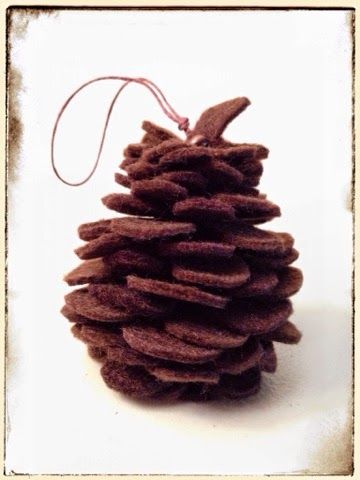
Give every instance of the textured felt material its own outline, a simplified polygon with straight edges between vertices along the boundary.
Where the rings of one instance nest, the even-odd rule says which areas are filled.
[[[75,324],[72,328],[72,332],[75,337],[88,344],[92,346],[103,348],[110,346],[122,346],[125,342],[120,331],[108,330],[98,327],[85,325]]]
[[[125,340],[131,347],[140,352],[154,357],[184,363],[204,363],[219,356],[221,350],[196,346],[185,342],[161,330],[150,327],[131,326],[123,327],[123,335]]]
[[[163,382],[166,385],[170,385],[170,386],[161,391],[161,393],[156,396],[156,400],[160,402],[161,403],[165,402],[166,404],[175,402],[176,401],[182,398],[187,389],[187,385],[182,383],[176,383],[170,384]]]
[[[248,226],[240,224],[230,230],[223,231],[219,234],[219,238],[224,242],[235,246],[240,249],[244,249],[252,251],[268,252],[270,253],[281,254],[292,248],[293,240],[291,236],[285,233],[278,233],[262,230],[256,227]]]
[[[166,263],[160,259],[141,250],[141,249],[133,247],[134,248],[124,248],[104,257],[103,262],[105,264],[112,269],[112,271],[118,274],[126,275],[130,273],[140,273],[160,275],[165,273],[167,270]]]
[[[104,361],[106,358],[106,350],[100,347],[93,346],[89,346],[88,348],[88,352],[89,356],[96,360]]]
[[[233,348],[238,347],[244,344],[248,337],[244,336],[221,327],[221,326],[202,322],[198,320],[187,320],[182,318],[178,320],[168,321],[165,324],[165,330],[174,336],[190,343],[197,345],[218,348]]]
[[[297,328],[292,322],[288,321],[281,325],[275,330],[271,332],[264,336],[266,339],[282,343],[291,344],[295,344],[299,342],[302,336],[302,335]]]
[[[190,146],[186,146],[169,152],[164,155],[159,161],[159,165],[162,169],[169,170],[173,170],[177,168],[184,168],[189,167],[198,168],[205,165],[209,162],[211,158],[208,151],[205,147]]]
[[[113,284],[93,284],[88,286],[89,293],[96,296],[101,302],[110,305],[121,307],[128,313],[133,315],[148,316],[160,316],[171,311],[172,309],[172,303],[168,301],[159,299],[155,297],[132,290],[123,285]]]
[[[240,375],[222,375],[219,383],[210,394],[212,397],[233,400],[238,400],[256,394],[260,387],[261,377],[259,368],[252,368]]]
[[[142,124],[142,129],[148,134],[150,134],[157,139],[159,143],[165,141],[175,139],[175,140],[179,140],[177,136],[175,134],[168,130],[149,121],[145,120]]]
[[[119,309],[107,304],[102,303],[95,297],[90,294],[86,288],[82,289],[76,290],[65,296],[65,303],[79,315],[98,321],[107,322],[119,322],[128,320],[129,317],[123,309]]]
[[[218,105],[211,107],[203,112],[196,124],[193,130],[194,134],[203,134],[210,142],[219,138],[229,123],[244,110],[251,103],[246,97],[240,97],[222,103]]]
[[[235,211],[233,207],[215,199],[211,199],[200,197],[194,197],[178,202],[173,206],[173,213],[177,218],[190,221],[202,223],[213,222],[221,222],[232,221],[236,220]]]
[[[153,216],[153,215],[161,213],[161,210],[156,209],[156,207],[148,204],[144,202],[140,199],[128,194],[121,194],[113,193],[115,194],[110,194],[102,198],[103,204],[108,208],[117,212],[132,215],[149,215]]]
[[[161,365],[161,360],[139,352],[136,350],[132,349],[129,345],[125,344],[120,346],[111,346],[106,349],[106,355],[108,360],[131,366],[153,367]]]
[[[144,201],[158,201],[163,202],[166,204],[171,204],[175,202],[186,198],[188,195],[187,188],[180,186],[173,182],[163,179],[156,178],[149,180],[142,180],[133,182],[131,186],[131,191],[135,196],[140,198]]]
[[[256,266],[261,269],[267,268],[272,269],[281,269],[294,262],[298,258],[299,252],[293,248],[288,250],[281,254],[274,254],[271,252],[257,252],[256,256],[253,252],[242,252],[242,256],[247,263],[251,265]]]
[[[285,298],[293,295],[299,291],[302,285],[303,281],[303,277],[302,273],[299,269],[292,267],[288,267],[278,272],[279,283],[278,284],[271,293],[272,295],[280,297]]]
[[[117,233],[105,233],[94,239],[89,241],[88,243],[76,249],[75,252],[81,259],[90,259],[95,258],[109,254],[114,252],[120,248],[125,247],[129,244],[128,240],[124,237]]]
[[[244,185],[243,183],[240,188],[239,186],[236,190],[236,193],[247,196],[252,197],[266,198],[266,195],[260,193],[260,192],[258,189]],[[229,189],[225,189],[224,187],[224,194]]]
[[[127,283],[130,288],[144,292],[150,293],[161,296],[200,304],[210,306],[216,308],[224,308],[228,302],[228,298],[223,296],[212,294],[197,287],[185,285],[179,283],[162,281],[142,278],[135,276],[127,276]]]
[[[247,225],[258,225],[267,222],[273,218],[273,216],[264,214],[264,215],[247,216],[243,216],[237,215],[237,218],[241,219],[242,222]]]
[[[226,351],[216,360],[215,364],[216,370],[220,373],[235,375],[239,375],[251,368],[260,364],[264,351],[260,343],[255,340],[251,339],[241,348]]]
[[[210,287],[227,289],[237,287],[245,283],[250,276],[250,272],[246,264],[239,258],[235,258],[230,260],[224,260],[221,262],[213,262],[207,265],[204,265],[200,262],[196,265],[193,265],[189,262],[178,265],[176,263],[173,267],[172,272],[173,277],[180,281],[192,284],[197,284]]]
[[[183,142],[179,139],[169,139],[153,147],[146,150],[142,156],[142,160],[151,164],[158,164],[161,159],[170,152],[174,152],[178,150],[183,148]]]
[[[248,175],[244,177],[244,180],[243,185],[247,187],[253,188],[258,186],[260,181],[260,175]]]
[[[139,367],[127,367],[115,362],[108,361],[101,367],[101,374],[105,382],[110,388],[121,391],[135,398],[141,399],[142,398],[147,399],[155,396],[161,392],[164,388],[164,384],[158,381],[144,370]]]
[[[70,322],[82,324],[91,322],[91,319],[89,319],[83,316],[76,313],[75,310],[68,305],[65,304],[62,308],[61,311],[62,315],[70,321]]]
[[[216,191],[225,191],[229,190],[231,191],[235,190],[243,185],[244,181],[244,175],[238,170],[234,168],[227,163],[216,160],[212,160],[209,164],[206,170],[206,176],[208,179],[211,190]]]
[[[224,321],[226,325],[242,334],[247,335],[251,334],[256,335],[268,332],[278,327],[288,319],[292,312],[292,304],[287,300],[280,300],[282,301],[267,302],[245,302],[233,305],[225,316]]]
[[[156,238],[164,238],[176,236],[183,234],[193,233],[196,229],[195,225],[191,223],[172,221],[159,221],[150,219],[134,218],[123,218],[111,220],[111,229],[114,233],[116,232],[121,235],[139,240],[148,240]]]
[[[132,180],[136,180],[149,179],[162,172],[158,165],[154,165],[150,163],[143,160],[140,160],[126,167],[126,170],[130,179]]]
[[[192,369],[188,367],[176,367],[178,368],[158,367],[149,367],[147,370],[158,379],[165,382],[180,382],[184,383],[193,382],[201,382],[207,384],[217,384],[221,376],[216,372],[209,369],[209,370]]]
[[[68,283],[71,286],[89,283],[105,282],[111,280],[111,270],[108,265],[105,264],[101,258],[95,258],[97,259],[88,260],[82,263],[64,277],[64,281]]]
[[[138,155],[131,155],[131,154],[127,148],[125,151],[125,157],[122,161],[119,166],[125,170],[128,171],[128,169],[131,165],[136,164],[138,159]]]
[[[124,156],[126,157],[129,157],[138,158],[142,153],[144,149],[144,147],[143,142],[141,143],[130,144],[125,148],[124,152]]]
[[[184,393],[182,394],[181,399],[186,401],[199,402],[205,402],[211,400],[210,396],[210,392],[214,390],[214,386],[206,383],[197,382],[192,384],[187,384],[187,387]]]
[[[160,246],[160,255],[167,257],[196,257],[211,258],[216,257],[225,258],[229,258],[233,256],[236,247],[218,242],[211,242],[201,241],[176,241],[164,243]]]
[[[235,210],[238,218],[259,217],[265,217],[269,219],[269,220],[277,216],[280,216],[280,210],[278,206],[265,199],[256,197],[250,197],[245,195],[233,194],[225,194],[217,194],[215,198],[228,204],[232,206]]]
[[[261,176],[263,172],[263,166],[261,162],[259,161],[253,162],[255,161],[249,161],[241,163],[238,167],[242,174],[248,178],[253,178],[251,177],[257,178]]]
[[[79,238],[85,241],[93,240],[93,239],[97,238],[101,235],[110,231],[109,229],[111,220],[105,219],[94,222],[91,222],[83,224],[78,227],[78,232]]]
[[[129,190],[125,193],[116,191],[102,198],[103,205],[115,212],[114,217],[81,224],[78,230],[79,236],[85,243],[74,251],[84,261],[63,278],[69,285],[86,285],[68,294],[61,312],[71,323],[74,336],[84,342],[90,356],[102,364],[101,375],[109,387],[134,398],[161,402],[188,401],[238,400],[257,393],[261,384],[261,375],[273,374],[277,366],[275,343],[296,344],[302,335],[289,319],[292,312],[292,303],[287,299],[301,288],[303,278],[300,270],[290,265],[299,257],[292,236],[257,226],[280,216],[280,209],[256,188],[263,172],[263,160],[268,157],[269,150],[260,144],[230,142],[221,136],[226,126],[250,104],[246,98],[239,97],[214,106],[206,110],[184,140],[173,133],[148,121],[143,122],[144,133],[141,141],[127,146],[114,182]]]
[[[116,172],[114,176],[115,182],[127,188],[130,188],[131,186],[131,182],[130,178],[126,175]]]
[[[277,285],[279,280],[275,272],[269,271],[262,272],[258,272],[252,269],[250,279],[245,284],[238,288],[233,290],[232,294],[234,298],[242,298],[258,296],[269,294],[273,294],[274,289]]]
[[[205,176],[195,171],[172,171],[168,172],[164,172],[156,178],[167,180],[177,184],[184,187],[189,193],[194,194],[200,194],[205,193],[208,182]]]
[[[235,167],[239,168],[241,166],[246,164],[250,161],[255,161],[262,160],[268,157],[269,151],[267,148],[262,145],[256,144],[239,144],[235,145],[228,142],[227,148],[214,148],[210,150],[214,158],[224,161]]]

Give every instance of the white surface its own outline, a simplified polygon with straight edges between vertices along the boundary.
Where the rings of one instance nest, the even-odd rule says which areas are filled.
[[[24,87],[19,97],[24,131],[18,181],[10,187],[9,246],[9,350],[7,472],[32,473],[270,473],[305,471],[313,473],[340,473],[347,469],[350,454],[349,417],[351,354],[351,214],[346,208],[351,176],[351,51],[349,17],[342,11],[240,12],[103,12],[69,11],[30,20],[26,33],[13,38],[12,64],[21,71]],[[145,117],[169,128],[174,128],[145,89],[133,85],[122,95],[111,122],[100,168],[88,185],[74,189],[61,184],[50,170],[49,145],[52,126],[61,103],[79,84],[94,77],[109,74],[146,76],[159,84],[180,114],[189,116],[193,124],[204,108],[239,95],[247,95],[253,103],[228,129],[226,137],[235,141],[260,142],[270,148],[270,157],[266,161],[261,190],[282,207],[282,216],[267,227],[291,232],[302,255],[296,264],[304,271],[305,281],[302,291],[294,298],[294,321],[304,333],[299,346],[279,346],[279,368],[275,375],[267,375],[260,395],[233,406],[189,404],[151,407],[132,402],[105,387],[98,373],[98,364],[87,357],[84,346],[70,336],[68,323],[58,314],[68,288],[60,279],[79,262],[72,251],[79,244],[75,230],[79,224],[113,215],[99,202],[103,195],[119,189],[112,180],[124,146],[141,138],[140,124]],[[85,176],[94,157],[105,110],[118,83],[89,87],[64,116],[56,146],[62,173],[74,181]]]

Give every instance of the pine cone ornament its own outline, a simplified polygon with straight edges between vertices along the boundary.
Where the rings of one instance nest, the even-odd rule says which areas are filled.
[[[203,113],[185,141],[170,132],[147,121],[142,124],[145,134],[141,143],[128,145],[120,166],[126,173],[115,173],[115,182],[129,189],[129,193],[113,193],[101,199],[105,206],[124,215],[83,224],[79,228],[79,237],[86,242],[74,252],[84,261],[64,278],[68,285],[81,287],[66,295],[62,313],[73,324],[72,333],[87,345],[89,355],[102,363],[101,374],[108,387],[138,399],[185,400],[241,399],[259,391],[262,372],[273,373],[276,369],[275,342],[296,344],[302,335],[289,319],[293,306],[288,298],[300,289],[302,282],[302,271],[289,265],[298,258],[293,239],[288,233],[277,233],[256,227],[280,215],[280,209],[256,189],[263,171],[262,161],[268,156],[268,150],[259,144],[235,144],[223,139],[222,134],[228,124],[250,104],[246,98],[236,98],[210,108]]]

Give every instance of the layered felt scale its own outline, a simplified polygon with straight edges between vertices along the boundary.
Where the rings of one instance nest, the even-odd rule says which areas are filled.
[[[256,144],[234,144],[222,139],[223,130],[250,102],[244,98],[236,98],[206,110],[186,139],[182,140],[170,132],[149,122],[142,123],[145,134],[141,142],[127,147],[115,181],[128,189],[128,193],[113,192],[102,199],[104,205],[114,212],[114,217],[83,224],[78,229],[79,236],[85,243],[74,251],[83,262],[64,277],[65,281],[76,288],[66,295],[62,313],[73,324],[72,333],[87,345],[90,356],[102,362],[101,375],[109,387],[136,398],[159,400],[187,400],[240,399],[259,391],[262,372],[274,373],[277,363],[274,342],[294,344],[300,340],[301,334],[290,320],[293,309],[289,298],[299,290],[302,284],[302,272],[291,265],[298,257],[293,238],[288,233],[274,232],[258,226],[280,215],[280,209],[256,189],[263,171],[262,161],[269,155],[267,148]]]

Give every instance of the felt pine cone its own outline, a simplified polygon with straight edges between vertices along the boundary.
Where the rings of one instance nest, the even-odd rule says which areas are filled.
[[[223,129],[250,103],[246,98],[237,98],[205,110],[185,142],[170,132],[147,121],[143,123],[145,134],[141,143],[128,145],[120,167],[125,173],[115,173],[115,182],[129,189],[129,193],[113,193],[102,199],[106,207],[122,215],[81,225],[78,230],[80,238],[86,242],[75,251],[83,262],[64,278],[68,285],[80,287],[66,295],[62,314],[74,323],[72,333],[87,345],[89,354],[102,362],[101,373],[106,385],[135,398],[167,400],[183,399],[200,400],[223,399],[239,399],[258,392],[262,372],[274,373],[277,362],[274,343],[297,343],[302,335],[289,319],[292,313],[292,305],[288,297],[296,293],[303,283],[300,269],[289,266],[299,257],[290,234],[269,231],[257,226],[280,215],[280,209],[256,189],[263,171],[262,161],[268,156],[268,150],[261,145],[230,143],[222,138]]]

